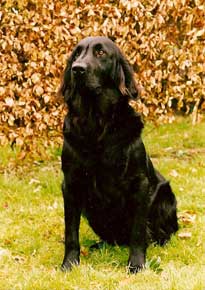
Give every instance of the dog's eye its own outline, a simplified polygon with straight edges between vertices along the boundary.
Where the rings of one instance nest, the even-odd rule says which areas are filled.
[[[80,56],[80,52],[76,52],[74,56],[74,60],[75,60]]]
[[[99,57],[100,57],[106,54],[107,53],[103,50],[101,49],[96,51],[96,56]]]
[[[74,60],[75,60],[79,57],[81,53],[81,49],[79,49],[75,52],[74,56]]]

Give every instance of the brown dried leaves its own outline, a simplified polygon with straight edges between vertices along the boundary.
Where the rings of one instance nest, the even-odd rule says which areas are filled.
[[[177,0],[173,1],[134,1],[120,0],[118,4],[113,1],[106,0],[86,1],[64,1],[60,2],[36,0],[10,1],[2,1],[0,16],[0,69],[1,73],[0,86],[0,144],[15,143],[26,148],[32,147],[34,136],[38,138],[43,136],[51,140],[51,136],[61,131],[63,117],[65,113],[65,108],[60,100],[56,96],[66,59],[74,46],[80,39],[89,35],[106,35],[114,39],[128,57],[135,70],[137,81],[142,89],[140,102],[134,106],[147,117],[173,120],[172,109],[183,110],[194,113],[194,120],[197,121],[197,113],[205,108],[205,5],[202,0],[188,1]]]

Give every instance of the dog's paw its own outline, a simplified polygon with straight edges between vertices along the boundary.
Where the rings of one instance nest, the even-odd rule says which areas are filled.
[[[64,263],[66,264],[63,263],[60,268],[62,272],[70,272],[72,268],[72,265],[70,264]]]
[[[129,258],[128,265],[128,269],[129,273],[133,274],[137,273],[141,271],[145,268],[145,259],[143,254],[137,254],[139,255],[134,255]]]
[[[74,266],[80,265],[79,264],[79,259],[73,259],[65,258],[61,266],[61,271],[66,272],[70,272]]]
[[[61,267],[61,271],[64,272],[70,272],[74,266],[76,266],[80,264],[76,261],[72,262],[72,264],[69,260],[68,262],[62,264]]]
[[[136,265],[128,264],[128,272],[132,274],[135,274],[141,271],[145,268],[145,265],[144,264],[140,264]]]

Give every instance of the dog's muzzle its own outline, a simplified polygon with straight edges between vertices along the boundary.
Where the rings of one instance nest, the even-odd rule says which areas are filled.
[[[72,71],[73,75],[77,78],[80,77],[85,76],[85,74],[87,70],[87,65],[84,63],[74,63],[72,66]]]

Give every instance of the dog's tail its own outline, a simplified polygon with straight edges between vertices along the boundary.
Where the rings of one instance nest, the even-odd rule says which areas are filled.
[[[178,230],[178,226],[176,208],[176,204],[177,204],[175,196],[172,190],[168,181],[161,181],[157,186],[155,191],[152,197],[150,210],[149,215],[149,230],[151,237],[151,239],[161,245],[165,244],[170,238],[171,234],[176,232]]]

